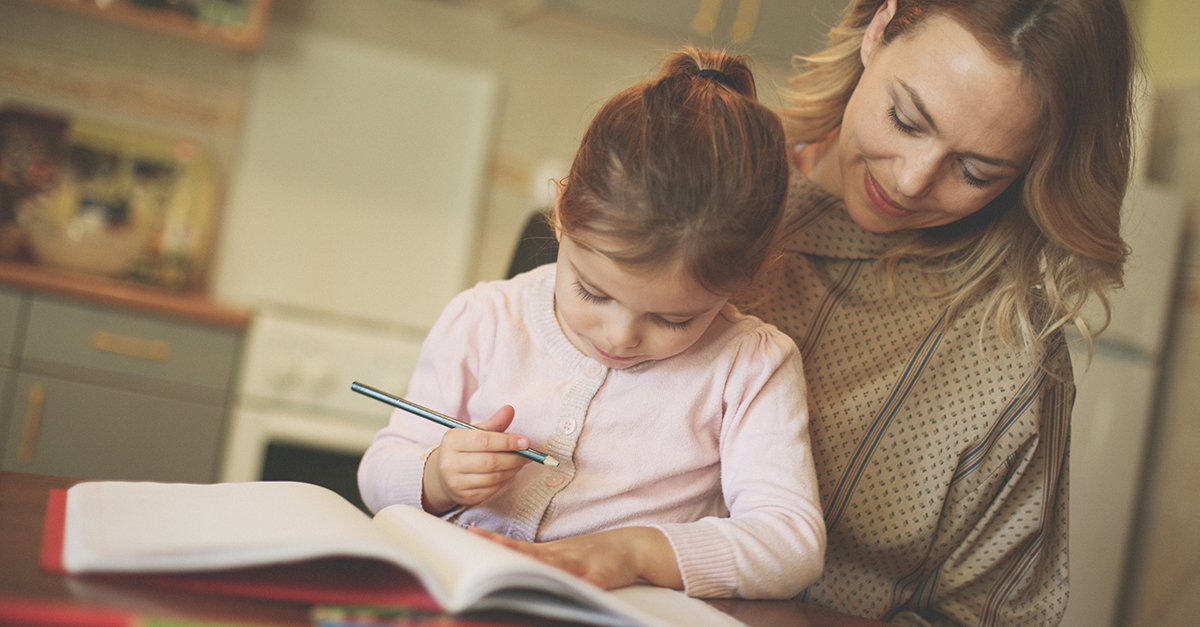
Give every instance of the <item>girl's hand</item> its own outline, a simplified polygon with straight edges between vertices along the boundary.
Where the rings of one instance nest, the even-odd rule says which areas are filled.
[[[487,420],[477,425],[481,430],[454,428],[448,430],[443,437],[441,443],[429,456],[424,467],[422,505],[427,512],[442,513],[458,505],[475,505],[485,500],[497,491],[530,460],[508,452],[528,448],[531,444],[526,436],[504,433],[514,417],[514,408],[506,405]]]
[[[634,584],[640,579],[654,585],[682,590],[683,583],[675,555],[666,536],[657,529],[649,527],[630,527],[614,529],[542,543],[533,543],[515,540],[494,532],[472,527],[472,532],[519,551],[546,563],[569,572],[604,589],[612,589]]]

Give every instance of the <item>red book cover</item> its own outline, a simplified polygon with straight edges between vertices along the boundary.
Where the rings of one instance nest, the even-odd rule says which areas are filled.
[[[66,509],[67,493],[66,489],[51,489],[47,506],[40,556],[40,562],[43,569],[47,571],[61,574],[65,573],[62,560]]]
[[[157,586],[203,593],[313,604],[362,605],[393,605],[432,611],[440,609],[437,603],[414,576],[385,562],[356,558],[323,558],[294,563],[250,568],[182,573],[129,574],[104,574],[88,575],[112,580],[135,581]],[[67,495],[67,490],[51,489],[47,506],[40,557],[41,567],[48,572],[68,574],[63,563],[63,548]]]

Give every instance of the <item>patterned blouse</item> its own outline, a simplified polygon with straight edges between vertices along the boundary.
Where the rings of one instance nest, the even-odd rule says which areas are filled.
[[[822,577],[801,595],[802,600],[854,614],[901,624],[968,625],[1053,625],[1059,623],[1067,602],[1067,465],[1070,416],[1074,395],[1070,360],[1063,334],[1058,334],[1038,352],[1013,348],[996,337],[993,324],[982,326],[982,302],[970,302],[945,326],[945,305],[927,297],[931,287],[915,263],[901,263],[890,289],[875,260],[902,236],[864,232],[848,216],[844,204],[793,170],[783,242],[785,254],[740,307],[775,325],[796,340],[802,352],[808,386],[811,436],[828,535],[826,567]]]

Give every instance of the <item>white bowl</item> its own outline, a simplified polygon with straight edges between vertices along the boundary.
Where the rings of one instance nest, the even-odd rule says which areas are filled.
[[[148,243],[147,232],[136,223],[119,226],[109,225],[99,212],[86,212],[64,221],[56,220],[53,206],[56,202],[54,190],[26,199],[19,212],[19,221],[27,236],[34,259],[39,264],[83,272],[120,277],[144,254]]]

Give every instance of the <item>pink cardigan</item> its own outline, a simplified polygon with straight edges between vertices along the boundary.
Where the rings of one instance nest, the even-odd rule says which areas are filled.
[[[790,598],[815,581],[822,569],[825,533],[807,427],[805,386],[799,353],[790,337],[728,305],[697,344],[674,358],[611,371],[575,349],[558,326],[553,309],[554,266],[550,264],[510,280],[479,284],[451,301],[423,344],[417,370],[405,396],[410,400],[468,422],[485,419],[506,403],[517,411],[509,431],[529,436],[533,446],[563,462],[557,469],[530,462],[512,481],[484,503],[447,514],[455,522],[494,530],[518,539],[544,541],[622,526],[652,525],[665,533],[675,551],[688,594],[701,597]],[[363,457],[358,481],[365,503],[374,511],[398,502],[420,507],[424,456],[439,442],[446,428],[397,410]]]

